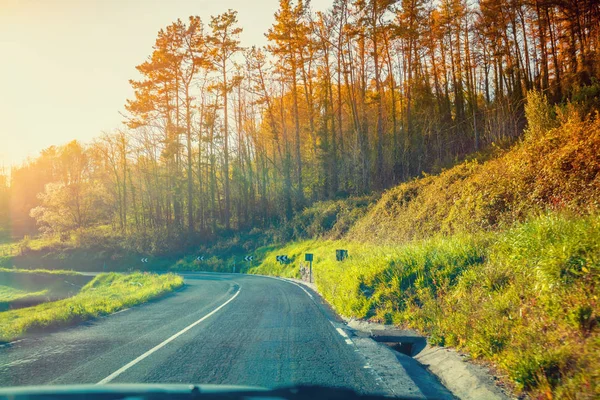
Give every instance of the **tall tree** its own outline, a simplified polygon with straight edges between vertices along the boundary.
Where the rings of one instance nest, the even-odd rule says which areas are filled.
[[[223,111],[224,115],[223,119],[224,157],[223,173],[225,202],[224,221],[226,228],[230,229],[231,209],[229,157],[229,125],[228,102],[228,94],[232,89],[232,84],[228,80],[228,69],[230,60],[235,54],[241,50],[239,38],[242,28],[237,26],[237,11],[230,10],[217,16],[211,17],[210,27],[212,32],[208,39],[211,51],[210,53],[214,66],[219,69],[221,76],[220,88],[223,100]]]

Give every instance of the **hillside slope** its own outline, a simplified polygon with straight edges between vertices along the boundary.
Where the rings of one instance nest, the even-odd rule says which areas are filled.
[[[434,234],[494,229],[524,220],[529,216],[546,211],[568,210],[578,214],[596,212],[600,204],[600,120],[595,113],[583,118],[576,106],[551,107],[541,95],[533,93],[529,96],[526,112],[529,125],[521,142],[499,156],[484,163],[474,161],[464,163],[435,176],[429,176],[399,185],[385,193],[375,207],[351,229],[348,239],[373,242],[401,243],[411,239],[427,237]]]

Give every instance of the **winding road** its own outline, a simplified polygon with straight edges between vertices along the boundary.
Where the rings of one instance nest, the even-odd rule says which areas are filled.
[[[377,370],[352,335],[314,292],[295,283],[274,278],[236,274],[184,274],[186,284],[183,288],[160,299],[75,326],[50,333],[30,335],[24,339],[0,347],[0,386],[89,383],[180,383],[227,384],[275,387],[304,384],[344,387],[365,393],[399,394],[392,387],[401,387],[401,391],[426,398],[452,398],[447,391],[424,371],[410,371],[414,368],[398,362],[393,379],[401,381],[400,386],[388,383],[389,378]]]

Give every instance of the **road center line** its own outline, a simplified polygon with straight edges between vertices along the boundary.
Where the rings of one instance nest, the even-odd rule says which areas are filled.
[[[161,343],[141,355],[135,359],[111,374],[97,383],[98,384],[105,384],[110,382],[127,370],[152,354],[189,330],[210,317],[236,298],[242,289],[238,289],[234,296],[206,315],[170,337]]]

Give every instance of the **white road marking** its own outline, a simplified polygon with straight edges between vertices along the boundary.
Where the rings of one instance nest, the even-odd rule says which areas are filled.
[[[18,343],[21,342],[25,341],[25,339],[21,339],[17,340],[3,344],[0,344],[0,348],[8,347]]]
[[[127,309],[123,309],[115,312],[109,315],[114,315],[120,313],[130,310],[132,308],[125,308]]]
[[[353,343],[352,341],[344,330],[340,328],[336,328],[336,330],[345,340],[346,344],[351,345],[353,345]]]
[[[301,285],[295,282],[288,279],[274,276],[266,275],[256,275],[252,274],[247,276],[254,276],[270,278],[290,283],[302,289],[310,298],[314,300],[314,298],[312,294],[308,291]]]
[[[300,288],[312,299],[314,299],[312,294],[305,289],[302,285],[298,284],[297,283],[290,280],[284,279],[282,279]]]
[[[345,338],[349,338],[348,336],[344,330],[340,328],[336,328],[336,329],[341,336]]]
[[[242,289],[238,289],[234,296],[206,315],[170,337],[161,343],[146,352],[97,383],[98,384],[105,384],[110,382],[127,370],[152,354],[189,330],[210,317],[236,298]]]
[[[270,278],[275,279],[293,284],[301,288],[310,298],[314,300],[314,296],[301,285],[297,283],[286,278],[278,277],[269,275],[251,274],[246,274],[246,276],[252,276]],[[210,274],[225,275],[234,275],[239,276],[240,274],[229,273],[225,272],[220,272],[200,271],[191,273],[187,273],[187,275]],[[183,271],[180,275],[186,275]]]

